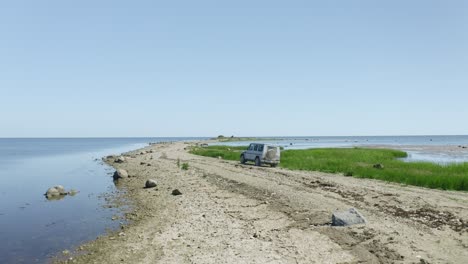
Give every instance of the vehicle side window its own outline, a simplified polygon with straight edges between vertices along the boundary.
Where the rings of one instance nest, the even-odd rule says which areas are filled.
[[[255,151],[257,151],[258,147],[258,145],[255,145],[254,150]]]
[[[259,145],[258,147],[258,151],[263,152],[264,146],[265,145]]]
[[[254,149],[254,144],[250,144],[249,148],[247,149],[251,151]]]

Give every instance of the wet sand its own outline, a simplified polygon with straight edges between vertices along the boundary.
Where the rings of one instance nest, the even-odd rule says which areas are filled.
[[[367,179],[358,179],[335,174],[295,171],[278,168],[256,167],[235,162],[191,155],[187,153],[188,143],[155,144],[144,149],[127,153],[125,163],[114,163],[112,158],[106,161],[114,167],[127,170],[131,178],[119,180],[117,185],[124,201],[131,202],[132,211],[126,214],[131,223],[122,225],[121,230],[110,233],[80,247],[68,262],[79,263],[426,263],[468,263],[468,193],[464,192],[433,190]],[[332,211],[344,210],[355,206],[367,219],[369,224],[346,227],[330,227]],[[159,183],[156,188],[144,188],[146,179],[155,179]],[[189,170],[182,170],[177,166],[178,160],[189,163]],[[174,188],[180,190],[182,195],[175,196],[171,194]],[[110,203],[118,207],[122,199],[115,199]]]

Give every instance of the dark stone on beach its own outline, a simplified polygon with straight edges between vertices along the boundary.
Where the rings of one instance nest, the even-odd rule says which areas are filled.
[[[113,177],[113,179],[116,180],[123,178],[127,178],[129,177],[127,171],[123,169],[118,169],[114,172]]]
[[[152,188],[157,186],[157,184],[156,180],[150,179],[148,180],[147,180],[145,184],[145,188]]]
[[[379,169],[383,169],[384,167],[384,165],[379,163],[380,164],[375,164],[374,163],[373,168]]]
[[[140,162],[140,165],[146,165],[146,163],[144,162]]]
[[[118,157],[117,160],[116,158],[114,162],[118,163],[122,163],[125,162],[125,158],[122,156]]]
[[[178,195],[182,195],[182,193],[177,189],[175,189],[172,191],[172,195],[177,196]]]
[[[340,212],[334,212],[332,215],[332,226],[347,226],[359,224],[366,224],[367,220],[354,208],[350,208],[349,210]]]

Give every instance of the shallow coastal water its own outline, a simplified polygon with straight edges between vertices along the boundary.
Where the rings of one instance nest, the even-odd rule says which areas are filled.
[[[111,221],[112,216],[118,216],[122,213],[121,209],[107,208],[101,194],[117,191],[111,177],[113,169],[101,162],[101,157],[112,154],[117,154],[145,146],[150,142],[188,140],[188,138],[105,138],[94,139],[0,139],[0,238],[0,263],[44,263],[51,257],[64,250],[69,250],[82,243],[104,233],[106,229],[113,229],[119,226],[119,221]],[[48,188],[58,184],[62,185],[67,189],[75,189],[80,192],[74,196],[67,196],[60,200],[48,201],[43,195]]]
[[[265,138],[260,141],[280,146],[286,149],[326,148],[331,147],[343,148],[350,147],[361,147],[372,146],[397,148],[407,152],[409,157],[404,160],[409,162],[416,161],[424,161],[442,164],[457,162],[468,162],[468,135],[452,136],[453,135],[445,136],[378,136],[334,137],[273,137]],[[242,146],[247,145],[254,141],[234,141],[230,142],[215,143],[218,144],[236,146]]]

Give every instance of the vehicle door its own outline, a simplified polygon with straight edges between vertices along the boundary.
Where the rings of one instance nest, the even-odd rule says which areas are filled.
[[[254,150],[255,144],[253,144],[253,143],[249,145],[249,147],[245,153],[245,159],[249,160],[253,160],[254,158],[254,152],[253,154]]]
[[[262,160],[264,159],[264,154],[263,156],[264,148],[264,144],[258,144],[257,148],[256,155],[257,156]]]

